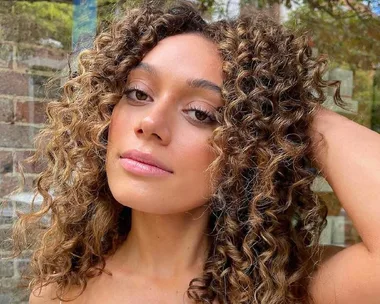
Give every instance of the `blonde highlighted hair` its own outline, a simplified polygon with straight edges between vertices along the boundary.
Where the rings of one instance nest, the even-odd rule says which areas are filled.
[[[193,3],[185,1],[177,1],[165,7],[146,5],[129,10],[96,37],[93,47],[80,53],[78,74],[65,83],[62,97],[47,106],[48,121],[36,139],[36,152],[32,161],[46,161],[46,169],[37,177],[36,192],[44,197],[39,211],[21,214],[14,227],[14,254],[18,255],[26,245],[26,234],[30,231],[38,232],[27,278],[30,290],[54,283],[57,287],[57,297],[64,299],[64,290],[70,286],[79,286],[83,292],[89,279],[105,272],[105,257],[113,254],[126,238],[130,227],[130,209],[122,206],[113,198],[107,183],[105,164],[108,126],[113,108],[120,100],[129,71],[141,61],[145,54],[166,37],[182,33],[198,33],[216,44],[223,62],[223,76],[222,97],[225,103],[218,116],[219,124],[209,142],[218,155],[210,167],[215,177],[215,191],[210,201],[211,215],[209,228],[210,248],[202,276],[191,281],[186,294],[197,303],[211,303],[215,299],[222,303],[256,303],[275,304],[312,302],[308,289],[310,278],[320,259],[319,237],[326,223],[327,208],[310,187],[318,172],[313,166],[311,140],[308,133],[315,111],[325,100],[323,89],[334,84],[321,79],[326,66],[326,57],[314,58],[306,37],[297,37],[282,26],[262,15],[249,12],[234,18],[206,23]],[[46,214],[52,214],[49,225],[36,225]],[[334,102],[342,105],[338,89]]]

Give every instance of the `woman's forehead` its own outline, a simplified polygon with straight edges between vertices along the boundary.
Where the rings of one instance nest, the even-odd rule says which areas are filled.
[[[183,80],[191,87],[202,87],[210,90],[216,93],[220,94],[223,81],[222,72],[222,60],[218,53],[217,46],[210,41],[198,35],[190,34],[181,34],[168,37],[162,40],[151,50],[145,55],[141,62],[136,65],[129,73],[130,76],[148,75],[152,77],[160,78],[165,77],[176,77]]]
[[[205,79],[217,84],[220,88],[222,84],[222,59],[219,54],[217,46],[211,41],[199,34],[187,33],[167,37],[162,40],[151,50],[146,54],[142,61],[142,62],[154,67],[160,71],[170,71],[173,73],[178,73],[188,76],[185,78],[198,78]]]

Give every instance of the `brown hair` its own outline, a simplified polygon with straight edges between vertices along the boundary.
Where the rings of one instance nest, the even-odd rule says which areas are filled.
[[[16,255],[22,251],[28,231],[38,232],[36,248],[33,253],[28,276],[30,289],[53,283],[57,285],[57,295],[61,298],[66,287],[77,284],[84,292],[88,279],[104,272],[105,257],[113,254],[126,237],[129,228],[124,224],[130,220],[130,209],[122,206],[113,198],[107,183],[105,168],[108,128],[113,107],[120,100],[128,73],[158,42],[166,37],[182,33],[199,33],[216,44],[223,60],[224,81],[221,94],[225,104],[218,116],[219,124],[209,142],[218,155],[210,167],[213,173],[214,192],[209,205],[212,211],[209,234],[211,245],[202,277],[195,278],[189,283],[188,296],[198,303],[211,303],[215,298],[221,303],[258,303],[275,304],[312,302],[308,289],[311,275],[317,267],[320,257],[319,237],[326,223],[327,208],[309,187],[318,172],[313,168],[311,156],[311,139],[308,134],[315,110],[325,101],[324,88],[334,85],[322,79],[326,64],[326,57],[314,58],[306,37],[297,37],[267,17],[249,12],[232,19],[206,22],[191,2],[178,1],[166,7],[144,6],[128,10],[124,16],[98,35],[92,48],[80,53],[78,74],[65,83],[62,98],[47,107],[48,122],[36,139],[36,152],[32,161],[45,160],[47,167],[37,178],[36,191],[44,197],[40,210],[20,215],[13,232]],[[51,212],[51,222],[47,225],[34,225]],[[334,101],[339,105],[343,104],[337,91]]]

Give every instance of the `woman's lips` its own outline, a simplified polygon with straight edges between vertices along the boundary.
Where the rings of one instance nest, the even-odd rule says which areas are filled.
[[[136,160],[128,158],[120,158],[121,166],[126,170],[129,172],[145,176],[167,176],[172,174],[172,173],[160,168],[140,162]]]
[[[136,149],[132,149],[124,152],[119,156],[122,158],[126,158],[134,160],[141,163],[146,164],[150,166],[156,167],[162,170],[166,171],[170,173],[174,173],[173,172],[170,168],[166,166],[166,164],[159,159],[155,157],[151,154],[149,153],[145,153]]]

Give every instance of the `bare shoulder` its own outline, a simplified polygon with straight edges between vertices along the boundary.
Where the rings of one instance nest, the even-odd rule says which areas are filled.
[[[36,288],[30,295],[29,300],[29,304],[59,304],[60,301],[56,294],[57,288],[57,284],[50,284],[40,288]],[[82,304],[82,298],[77,299],[80,292],[80,288],[71,286],[71,287],[66,289],[64,293],[63,298],[71,304]],[[62,299],[62,303],[64,303],[63,301]]]
[[[56,297],[56,287],[54,284],[50,284],[40,288],[38,287],[33,290],[30,295],[29,300],[29,304],[53,304],[57,303],[57,304],[61,301]]]
[[[323,246],[322,260],[317,270],[312,276],[309,288],[315,304],[339,304],[337,303],[352,304],[362,303],[369,304],[378,304],[380,296],[380,261],[378,255],[370,252],[363,243],[357,243],[346,248],[334,246]]]
[[[317,270],[312,276],[310,286],[310,290],[314,300],[316,304],[323,303],[322,301],[326,301],[329,296],[326,292],[326,283],[332,283],[327,277],[326,273],[328,272],[331,267],[331,259],[335,259],[338,253],[345,249],[345,247],[330,245],[321,246],[322,253],[321,258],[321,262]],[[331,301],[327,302],[327,303],[331,304],[335,302]]]

